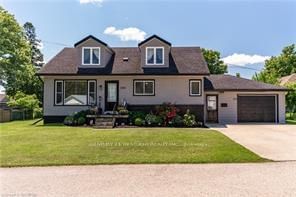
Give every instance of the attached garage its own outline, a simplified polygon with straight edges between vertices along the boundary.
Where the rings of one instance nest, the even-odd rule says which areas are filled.
[[[237,100],[238,108],[237,106],[238,116],[238,122],[276,122],[276,96],[239,96],[238,94]]]
[[[288,90],[284,87],[264,83],[247,79],[235,77],[230,75],[211,75],[206,77],[205,78],[204,83],[206,99],[205,100],[206,105],[205,110],[205,114],[207,122],[210,122],[211,114],[213,114],[213,110],[207,108],[209,100],[206,98],[212,98],[214,95],[216,99],[215,112],[218,117],[215,122],[223,124],[231,124],[252,122],[273,123],[285,123],[285,96]]]

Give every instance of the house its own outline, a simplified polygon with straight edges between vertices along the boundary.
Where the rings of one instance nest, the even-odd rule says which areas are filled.
[[[62,121],[66,115],[85,109],[92,105],[99,106],[104,111],[113,110],[115,104],[127,102],[129,110],[141,110],[148,111],[164,102],[169,102],[173,103],[182,110],[190,109],[196,116],[199,121],[208,122],[230,123],[245,122],[268,122],[285,123],[285,99],[286,89],[281,87],[227,75],[210,75],[209,70],[199,47],[175,47],[169,42],[158,36],[154,35],[139,43],[137,47],[110,47],[105,43],[93,36],[89,36],[76,43],[73,48],[65,48],[49,61],[37,74],[44,80],[44,123]]]
[[[281,78],[280,79],[280,85],[284,85],[294,83],[296,83],[296,73],[293,73],[293,74],[286,76],[285,76]]]
[[[8,105],[7,102],[8,104],[8,98],[6,94],[0,94],[0,123],[3,122],[7,122],[11,120],[11,109]]]

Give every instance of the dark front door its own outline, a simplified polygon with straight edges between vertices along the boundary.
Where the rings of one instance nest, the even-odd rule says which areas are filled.
[[[206,105],[207,109],[207,122],[219,123],[218,122],[218,96],[216,95],[207,95],[206,99],[207,101]]]
[[[276,100],[275,96],[238,96],[238,122],[275,122],[276,112],[275,102]]]
[[[105,111],[113,111],[117,107],[118,103],[119,83],[118,81],[105,81]]]

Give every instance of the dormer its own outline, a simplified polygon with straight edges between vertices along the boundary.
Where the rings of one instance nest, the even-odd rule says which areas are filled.
[[[105,67],[108,63],[113,54],[114,53],[112,49],[108,47],[108,45],[102,41],[91,35],[89,35],[75,44],[74,43],[74,47],[78,49],[79,58],[81,63],[79,67],[81,68],[94,67]]]
[[[139,43],[138,46],[140,48],[141,54],[141,66],[147,68],[169,67],[169,56],[171,48],[171,43],[163,39],[156,35],[154,35],[150,37]]]

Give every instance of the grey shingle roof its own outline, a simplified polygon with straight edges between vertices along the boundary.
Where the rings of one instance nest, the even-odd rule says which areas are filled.
[[[124,48],[111,48],[114,52],[114,54],[105,68],[78,68],[81,63],[79,59],[79,49],[75,48],[65,48],[60,52],[45,65],[41,69],[38,73],[40,75],[74,75],[78,74],[83,75],[106,75],[110,74],[115,75],[205,75],[209,74],[208,68],[201,51],[200,47],[171,47],[171,50],[169,60],[169,67],[165,68],[142,68],[140,58],[140,51],[138,47],[128,47]],[[123,61],[123,57],[128,57],[128,61]]]
[[[206,77],[205,78],[204,85],[205,91],[217,90],[218,91],[287,91],[286,87],[278,86],[274,85],[260,82],[243,78],[239,78],[234,76],[228,75],[211,75]]]

